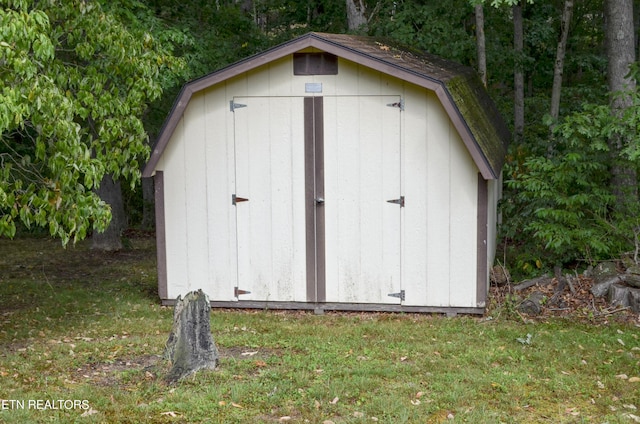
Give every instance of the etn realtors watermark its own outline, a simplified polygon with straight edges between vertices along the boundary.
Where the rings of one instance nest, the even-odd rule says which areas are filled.
[[[60,399],[30,399],[26,400],[10,399],[0,399],[0,411],[5,410],[84,410],[88,410],[90,407],[88,400],[72,400],[68,399],[64,400]]]

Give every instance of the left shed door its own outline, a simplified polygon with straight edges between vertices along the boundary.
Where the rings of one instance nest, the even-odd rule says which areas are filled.
[[[263,301],[306,301],[305,239],[304,124],[303,99],[294,97],[235,97],[231,106],[234,116],[235,169],[235,203],[236,215],[238,280],[237,285],[239,300]]]

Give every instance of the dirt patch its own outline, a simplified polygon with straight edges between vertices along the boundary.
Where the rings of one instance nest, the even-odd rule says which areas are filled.
[[[169,362],[159,355],[142,355],[137,357],[125,358],[120,358],[110,361],[89,363],[74,370],[72,374],[73,382],[90,382],[98,386],[107,386],[122,385],[127,374],[136,375],[136,382],[141,378],[147,380],[154,380],[166,374],[169,369]],[[220,357],[223,367],[225,360],[265,360],[274,356],[278,356],[282,353],[276,349],[240,347],[218,347]]]
[[[145,379],[154,380],[165,366],[163,358],[157,355],[144,355],[133,358],[124,359],[124,358],[106,362],[97,362],[89,363],[75,370],[73,374],[73,379],[77,382],[90,382],[95,385],[100,386],[113,386],[122,383],[123,373],[129,372],[134,373],[142,373]]]

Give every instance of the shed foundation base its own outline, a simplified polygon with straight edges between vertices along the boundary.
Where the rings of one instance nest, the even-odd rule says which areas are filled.
[[[379,312],[418,313],[438,313],[445,314],[449,317],[453,317],[459,314],[483,315],[486,308],[478,307],[452,307],[430,306],[411,306],[395,304],[343,303],[317,303],[295,302],[251,301],[241,301],[236,302],[232,301],[210,301],[212,308],[246,309],[283,310],[309,310],[319,315],[324,314],[325,311]],[[175,305],[175,299],[162,299],[162,305],[167,306],[171,306]]]

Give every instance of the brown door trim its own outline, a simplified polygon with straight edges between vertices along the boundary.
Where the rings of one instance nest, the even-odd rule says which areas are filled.
[[[306,249],[307,301],[312,302],[325,302],[326,298],[325,243],[324,177],[324,150],[323,97],[304,97],[304,124],[305,162],[305,191]]]
[[[154,178],[155,212],[156,222],[157,267],[158,281],[158,291],[159,297],[163,300],[168,299],[167,261],[167,256],[165,212],[165,188],[163,171],[156,171]]]

